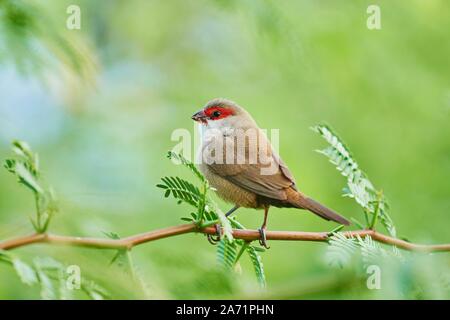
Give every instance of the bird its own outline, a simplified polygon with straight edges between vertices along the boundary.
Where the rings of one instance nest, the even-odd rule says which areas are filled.
[[[264,133],[259,127],[251,115],[242,107],[233,101],[222,98],[216,98],[207,102],[205,106],[190,117],[199,124],[201,144],[198,157],[199,169],[203,174],[220,198],[234,205],[226,214],[227,217],[239,208],[264,209],[264,216],[262,226],[258,229],[260,236],[259,242],[262,246],[269,248],[266,235],[269,207],[306,209],[324,219],[346,225],[351,225],[347,219],[301,192],[298,187],[294,177],[282,159],[276,152]]]

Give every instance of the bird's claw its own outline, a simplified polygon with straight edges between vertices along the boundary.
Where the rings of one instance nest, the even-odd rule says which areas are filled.
[[[207,238],[209,242],[213,245],[216,245],[219,241],[220,243],[221,237],[221,229],[220,224],[215,224],[214,226],[216,231],[215,235],[207,234]]]
[[[266,233],[266,228],[259,228],[258,231],[260,235],[259,244],[265,248],[268,249],[271,247],[269,245],[268,247]]]

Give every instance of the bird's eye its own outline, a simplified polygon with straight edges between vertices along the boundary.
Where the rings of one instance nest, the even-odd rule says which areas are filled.
[[[221,115],[220,111],[217,110],[212,113],[212,117],[215,118],[219,117]]]

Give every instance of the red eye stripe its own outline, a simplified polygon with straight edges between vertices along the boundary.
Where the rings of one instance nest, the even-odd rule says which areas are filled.
[[[222,119],[234,114],[232,110],[229,108],[220,107],[212,106],[214,107],[210,107],[207,109],[205,111],[206,116],[211,120],[217,120]]]

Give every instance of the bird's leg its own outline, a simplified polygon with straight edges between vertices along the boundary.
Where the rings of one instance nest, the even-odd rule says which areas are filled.
[[[226,213],[225,216],[228,217],[235,211],[239,208],[239,205],[236,205]]]
[[[266,233],[267,219],[268,216],[269,206],[265,206],[264,209],[264,218],[262,226],[258,229],[260,236],[259,242],[261,246],[265,247],[267,249],[271,248],[267,245]]]
[[[208,241],[212,244],[214,245],[218,243],[216,242],[219,242],[221,238],[221,229],[220,224],[216,224],[214,225],[216,232],[217,233],[213,236],[208,234],[207,237]],[[225,215],[226,217],[230,216],[233,212],[237,210],[240,207],[237,205],[236,204],[233,208],[228,211]]]

